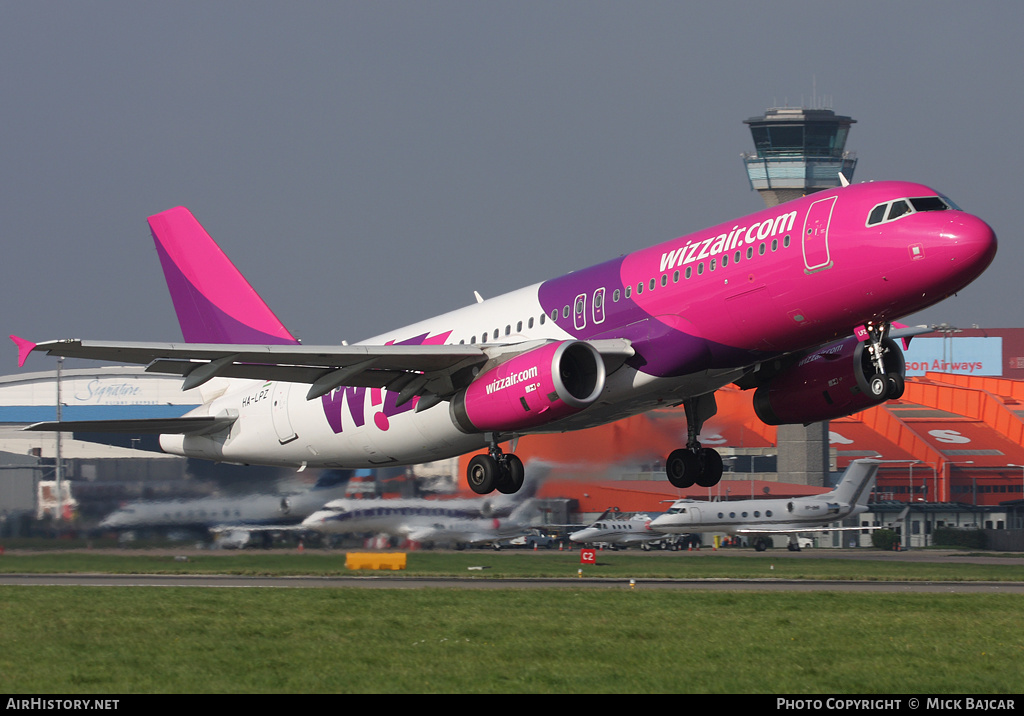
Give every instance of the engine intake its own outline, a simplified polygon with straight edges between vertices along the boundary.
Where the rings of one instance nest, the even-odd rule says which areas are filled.
[[[802,358],[791,366],[784,368],[758,387],[753,399],[754,411],[762,421],[770,425],[793,424],[807,424],[846,416],[902,395],[905,376],[905,362],[902,351],[891,338],[882,342],[884,375],[878,377],[865,343],[852,337],[818,350]]]
[[[467,433],[514,431],[538,427],[579,412],[593,403],[603,391],[605,380],[605,365],[598,350],[588,343],[580,341],[561,341],[547,344],[516,356],[480,374],[467,388],[452,399],[450,409],[452,420],[459,429]]]

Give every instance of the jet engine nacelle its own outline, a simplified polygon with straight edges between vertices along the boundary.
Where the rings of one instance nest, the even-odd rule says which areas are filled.
[[[516,431],[534,428],[577,413],[592,404],[603,391],[606,373],[602,356],[591,344],[579,341],[563,341],[550,343],[523,353],[481,373],[467,388],[452,399],[450,408],[453,421],[458,428],[467,433]]]
[[[753,399],[754,410],[762,421],[770,425],[793,424],[807,424],[846,416],[902,395],[905,376],[905,362],[902,351],[892,339],[882,341],[884,373],[879,375],[870,359],[868,344],[852,337],[818,350],[804,357],[788,368],[784,368],[758,387]]]

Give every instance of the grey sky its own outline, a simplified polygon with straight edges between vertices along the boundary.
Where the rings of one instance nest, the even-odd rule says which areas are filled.
[[[745,177],[739,154],[753,147],[744,120],[774,105],[810,105],[813,90],[839,113],[856,118],[848,145],[860,158],[854,181],[901,179],[925,182],[991,223],[1001,241],[996,263],[975,285],[911,322],[1021,326],[1023,250],[1019,234],[1020,188],[1024,4],[1012,2],[617,2],[587,1],[369,2],[2,2],[0,6],[2,293],[3,332],[43,339],[169,340],[181,338],[144,219],[171,206],[188,205],[291,330],[308,343],[352,341],[470,303],[475,289],[488,297],[763,208]],[[16,350],[5,338],[0,354],[4,373],[15,371]],[[35,358],[29,368],[49,368],[45,359]]]

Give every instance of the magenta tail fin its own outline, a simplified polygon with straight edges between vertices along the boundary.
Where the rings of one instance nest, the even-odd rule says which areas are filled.
[[[281,344],[299,343],[285,327],[186,207],[177,207],[149,217],[149,224],[184,338],[189,343]]]

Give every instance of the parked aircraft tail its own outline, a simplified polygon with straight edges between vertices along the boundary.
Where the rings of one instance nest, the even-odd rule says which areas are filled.
[[[298,344],[295,339],[186,207],[177,207],[149,217],[149,224],[185,341],[191,343],[276,344]]]
[[[823,498],[834,499],[845,504],[866,506],[871,490],[872,485],[880,465],[879,461],[867,459],[857,459],[850,463],[837,487],[831,492],[821,496]]]

